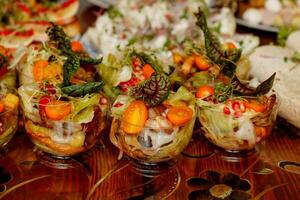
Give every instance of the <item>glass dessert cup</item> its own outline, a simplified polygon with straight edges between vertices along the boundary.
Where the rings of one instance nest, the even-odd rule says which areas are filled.
[[[4,103],[4,107],[0,115],[0,149],[3,149],[5,146],[12,138],[16,132],[18,128],[18,120],[19,108],[18,103],[19,105],[19,100],[17,96],[12,93],[8,93],[4,95],[3,95],[0,102],[1,106],[1,108]]]
[[[21,98],[21,104],[23,112],[25,128],[27,134],[38,149],[53,158],[64,161],[72,156],[74,156],[87,151],[93,147],[99,140],[99,136],[104,129],[107,121],[108,102],[105,96],[101,93],[94,93],[81,97],[74,97],[64,96],[54,102],[61,102],[59,103],[51,103],[57,94],[50,94],[44,95],[42,90],[41,92],[36,85],[29,85],[25,86],[21,86],[18,91]],[[66,112],[66,108],[69,112],[62,118],[49,115],[49,110],[54,112],[53,114],[58,111],[58,116]],[[102,103],[104,98],[106,100],[105,104]]]
[[[225,103],[216,104],[208,102],[204,102],[200,103],[198,117],[202,127],[202,134],[213,144],[223,149],[227,152],[233,153],[237,153],[253,151],[255,147],[267,138],[271,134],[273,126],[275,122],[279,105],[278,96],[274,93],[264,97],[266,107],[263,112],[257,112],[251,109],[247,109],[241,113],[236,114],[233,110],[226,109],[234,104],[230,104],[228,107]]]
[[[174,160],[184,149],[188,144],[192,135],[195,120],[195,116],[188,123],[180,127],[171,125],[163,118],[156,118],[158,120],[148,119],[144,127],[137,126],[116,118],[113,118],[111,126],[110,138],[112,142],[120,151],[125,153],[133,162],[132,163],[135,169],[143,175],[153,175],[158,174],[166,170],[174,164]],[[124,131],[124,125],[125,126],[140,130],[138,133],[133,134],[129,134]]]

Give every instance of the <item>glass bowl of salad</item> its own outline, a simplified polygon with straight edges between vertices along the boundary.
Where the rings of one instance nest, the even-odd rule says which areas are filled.
[[[183,87],[180,87],[176,93],[171,93],[167,99],[157,104],[150,104],[151,100],[143,99],[136,99],[129,95],[120,95],[112,106],[112,111],[113,119],[111,127],[110,138],[113,144],[128,156],[134,160],[145,165],[149,164],[153,165],[169,161],[177,157],[184,149],[188,144],[192,136],[194,124],[196,116],[193,94]],[[153,75],[150,79],[150,81],[156,78],[157,75]]]
[[[55,88],[49,92],[40,84],[22,85],[18,90],[21,100],[21,104],[23,111],[24,120],[26,132],[36,146],[42,151],[52,155],[61,156],[72,156],[86,151],[90,149],[98,142],[99,136],[104,129],[105,128],[109,106],[107,98],[100,92],[95,92],[87,94],[83,96],[70,96],[62,92],[61,88]]]
[[[196,95],[196,97],[199,97],[197,101],[199,108],[198,118],[202,126],[202,133],[211,143],[228,151],[252,150],[255,146],[263,141],[271,134],[273,125],[275,123],[279,105],[278,97],[274,91],[269,92],[266,94],[261,94],[241,96],[237,95],[230,95],[225,101],[222,91],[225,91],[224,87],[228,89],[230,85],[217,84],[214,86],[205,85],[198,88]]]
[[[19,103],[19,99],[17,95],[16,94],[15,90],[9,89],[2,85],[1,87],[0,94],[0,148],[3,148],[10,140],[16,132],[18,127],[18,119]]]

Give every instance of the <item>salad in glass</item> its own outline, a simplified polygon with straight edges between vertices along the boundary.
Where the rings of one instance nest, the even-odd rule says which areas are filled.
[[[16,74],[14,69],[10,69],[14,67],[13,64],[16,60],[11,50],[4,47],[0,45],[0,148],[6,145],[15,133],[18,127],[18,121],[19,99],[16,93]]]
[[[197,19],[197,24],[202,30],[205,36],[205,57],[210,64],[205,64],[206,68],[201,71],[202,75],[202,79],[198,79],[195,83],[199,84],[196,88],[195,93],[199,110],[198,114],[202,127],[204,136],[214,144],[227,150],[237,151],[253,149],[255,145],[267,138],[270,134],[276,118],[278,106],[278,98],[276,94],[271,88],[275,79],[275,74],[263,82],[258,85],[254,85],[251,81],[247,83],[240,81],[236,74],[236,62],[240,60],[241,52],[238,48],[228,46],[224,49],[218,40],[214,36],[207,26],[206,20],[203,12],[200,10],[196,15]]]
[[[125,87],[127,89],[120,92],[115,101],[111,110],[113,119],[111,127],[110,138],[113,144],[117,146],[121,151],[126,153],[130,157],[144,163],[157,163],[170,160],[179,155],[187,145],[192,135],[196,114],[194,105],[195,101],[194,95],[185,88],[181,87],[175,92],[171,91],[171,82],[158,63],[155,58],[144,52],[142,57],[138,57],[141,65],[141,69],[144,69],[144,74],[140,76],[141,78],[136,77],[137,81]],[[142,54],[133,50],[131,53],[115,62],[120,64],[125,60],[136,61],[138,55]],[[130,62],[127,66],[132,69],[131,76],[135,76],[136,62]],[[122,90],[122,82],[120,86]]]
[[[99,64],[102,60],[91,58],[83,52],[82,46],[78,42],[75,47],[59,26],[54,25],[47,30],[49,37],[48,43],[40,46],[43,49],[34,53],[35,57],[27,56],[28,65],[23,66],[23,70],[27,70],[28,74],[33,78],[31,80],[23,74],[23,85],[17,90],[21,99],[21,104],[23,111],[25,127],[27,133],[38,148],[45,152],[59,156],[71,156],[88,150],[96,143],[99,135],[103,130],[106,124],[106,118],[109,107],[108,99],[101,92],[103,84],[102,81],[95,82],[96,77],[90,73],[89,79],[86,78],[86,68],[93,68],[93,64]]]

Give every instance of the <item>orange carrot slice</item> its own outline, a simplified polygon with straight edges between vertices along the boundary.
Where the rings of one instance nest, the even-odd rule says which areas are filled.
[[[150,78],[153,73],[155,72],[151,65],[149,64],[145,64],[147,65],[144,65],[142,69],[143,71],[143,75],[144,75],[146,79]]]
[[[168,112],[167,113],[167,117],[170,122],[176,126],[182,126],[184,125],[192,119],[193,115],[193,110],[190,108],[186,106],[175,106],[171,108],[170,108]]]
[[[263,112],[267,109],[267,105],[257,102],[259,101],[253,100],[249,100],[251,101],[246,102],[248,101],[244,101],[243,103],[246,108],[253,110],[256,112]]]
[[[33,73],[35,81],[41,81],[43,80],[44,72],[44,68],[48,66],[49,62],[48,64],[48,61],[44,60],[38,60],[40,61],[36,61],[34,64]]]
[[[52,120],[61,120],[65,118],[65,117],[71,113],[72,108],[70,103],[64,101],[58,100],[53,100],[48,103],[45,108],[45,112],[47,117],[48,118]]]
[[[212,86],[206,85],[202,85],[204,86],[200,86],[197,90],[196,95],[196,97],[202,99],[214,94],[214,88]]]
[[[146,106],[144,102],[140,100],[136,100],[132,102],[131,103],[125,111],[123,115],[122,121],[123,126],[122,127],[123,131],[127,133],[128,134],[139,134],[144,128],[146,122],[148,118],[148,111]]]
[[[208,70],[210,66],[209,62],[204,57],[200,55],[195,55],[197,56],[194,56],[196,67],[201,70]]]

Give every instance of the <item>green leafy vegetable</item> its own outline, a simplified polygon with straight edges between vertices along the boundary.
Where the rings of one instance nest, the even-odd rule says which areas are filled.
[[[84,95],[94,93],[99,91],[103,86],[103,82],[90,82],[88,83],[80,84],[76,85],[72,85],[68,86],[62,88],[62,91],[66,94],[72,96],[86,96]]]
[[[87,123],[87,121],[92,120],[90,119],[94,116],[93,107],[99,105],[99,103],[101,95],[99,94],[93,94],[89,95],[85,95],[85,96],[80,98],[76,98],[76,100],[72,101],[74,105],[74,109],[69,117],[71,118],[69,119],[79,122],[83,122]]]
[[[277,35],[277,43],[281,46],[285,46],[286,42],[287,39],[290,34],[296,30],[295,28],[291,27],[280,27]]]
[[[64,64],[63,67],[63,86],[67,86],[70,85],[70,80],[71,78],[76,72],[80,67],[80,65],[85,64],[90,64],[94,65],[99,64],[102,62],[102,58],[98,59],[95,59],[90,57],[85,54],[82,54],[76,53],[72,51],[71,42],[70,38],[69,38],[60,26],[53,24],[52,25],[52,26],[47,29],[46,32],[48,35],[51,43],[55,45],[56,45],[57,49],[60,50],[63,55],[67,57],[67,59]]]
[[[72,77],[80,67],[80,60],[78,56],[74,54],[69,54],[67,58],[67,59],[63,65],[63,85],[66,86],[70,85],[70,81]]]
[[[234,94],[242,96],[250,96],[259,95],[263,95],[269,92],[271,89],[273,85],[275,79],[276,73],[275,73],[259,85],[256,89],[250,88],[245,85],[242,83],[241,83],[237,77],[234,77],[232,81],[232,85],[234,85]]]
[[[88,64],[92,65],[96,65],[101,63],[103,58],[95,59],[96,58],[86,57],[80,57],[80,64],[83,65]]]
[[[273,75],[259,85],[255,90],[255,94],[257,95],[264,94],[268,93],[271,89],[273,85],[275,79],[276,73],[273,73]]]
[[[69,38],[60,26],[56,25],[54,23],[48,28],[47,28],[46,32],[51,42],[57,45],[57,48],[65,54],[69,54],[72,53],[71,42],[70,38]]]
[[[238,61],[241,55],[241,49],[237,49],[225,50],[222,48],[220,43],[218,39],[210,30],[207,24],[206,18],[205,15],[201,9],[199,9],[198,13],[195,14],[197,20],[196,24],[201,28],[204,34],[205,38],[205,43],[206,55],[215,63],[219,65],[221,69],[221,73],[229,77],[233,77],[236,69],[236,65],[235,62]]]
[[[195,100],[195,96],[192,92],[188,91],[185,87],[181,86],[177,91],[175,94],[171,94],[168,99],[168,102],[172,105],[177,105],[175,104],[181,101],[190,102],[194,100]]]
[[[164,74],[153,74],[149,79],[130,89],[130,96],[131,96],[136,99],[143,99],[147,104],[151,106],[155,106],[159,104],[167,98],[169,94],[171,85],[170,81],[166,75]]]
[[[232,98],[233,94],[234,88],[232,84],[228,84],[218,83],[215,86],[215,98],[216,98],[218,102],[224,102],[228,99]]]

